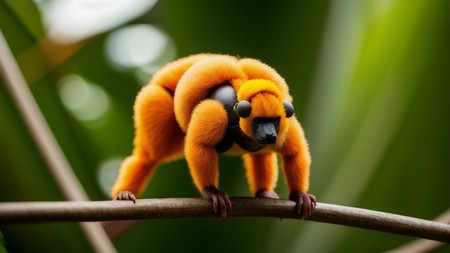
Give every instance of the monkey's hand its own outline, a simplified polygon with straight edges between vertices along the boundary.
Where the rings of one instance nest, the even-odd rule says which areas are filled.
[[[201,193],[204,198],[208,199],[212,199],[213,203],[214,213],[223,217],[227,217],[227,210],[231,209],[232,205],[227,193],[224,192],[219,190],[214,186],[208,186],[203,189],[202,193]]]
[[[307,218],[311,215],[314,210],[316,206],[316,197],[313,195],[308,194],[304,192],[297,190],[298,191],[294,191],[289,194],[289,199],[296,202],[297,203],[296,208],[296,212],[302,219],[306,219]]]
[[[135,196],[132,192],[128,191],[122,191],[116,196],[115,200],[130,200],[134,202],[135,203],[136,203],[136,199],[137,200]]]
[[[255,197],[262,198],[268,198],[275,199],[279,199],[279,197],[276,192],[272,191],[260,190],[256,192]]]

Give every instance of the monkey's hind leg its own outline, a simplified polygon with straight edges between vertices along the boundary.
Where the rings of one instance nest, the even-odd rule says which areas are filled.
[[[279,197],[274,191],[278,177],[278,169],[276,155],[275,153],[266,153],[262,154],[247,154],[243,156],[244,162],[244,166],[246,170],[246,174],[249,184],[251,192],[257,197],[272,198],[278,199]]]
[[[140,152],[134,152],[134,154],[124,159],[121,165],[118,177],[112,189],[112,196],[117,200],[131,200],[136,203],[136,196],[140,194],[145,186],[153,171],[156,166],[156,163],[149,160],[145,155],[141,154],[136,154]]]
[[[122,163],[118,177],[112,189],[112,194],[113,198],[121,200],[136,200],[136,196],[140,195],[144,190],[146,185],[159,163],[175,159],[181,157],[183,153],[184,134],[179,127],[175,119],[173,104],[173,97],[169,92],[160,86],[154,85],[147,85],[141,90],[136,99],[134,111],[135,130],[134,149],[132,155],[126,158]]]

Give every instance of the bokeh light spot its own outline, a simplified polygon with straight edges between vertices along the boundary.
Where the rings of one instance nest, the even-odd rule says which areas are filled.
[[[128,68],[139,67],[155,60],[164,49],[167,42],[167,37],[158,29],[152,26],[142,24],[140,25],[134,25],[120,29],[112,33],[108,38],[106,44],[106,48],[108,55],[113,62],[114,63],[120,66]]]
[[[175,44],[167,34],[158,28],[147,24],[139,24],[124,27],[113,32],[107,37],[105,44],[105,52],[107,57],[112,65],[120,70],[133,71],[141,84],[145,84],[153,73],[167,63],[175,59],[176,55],[176,49]]]
[[[155,0],[129,0],[125,1],[119,0],[51,0],[47,1],[37,1],[41,10],[48,33],[51,39],[60,43],[69,44],[109,30],[122,24],[145,13],[153,7],[157,1]]]
[[[62,78],[59,82],[59,94],[63,104],[68,111],[77,119],[85,123],[90,127],[101,127],[106,121],[106,114],[110,106],[110,98],[103,88],[98,85],[88,82],[79,75],[70,74]]]

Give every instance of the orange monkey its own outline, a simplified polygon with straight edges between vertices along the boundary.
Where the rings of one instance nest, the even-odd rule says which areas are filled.
[[[132,155],[123,161],[118,177],[112,189],[112,195],[115,199],[136,201],[136,196],[141,194],[158,164],[180,158],[185,155],[194,183],[204,198],[212,199],[214,212],[225,217],[231,205],[228,195],[218,189],[218,155],[222,153],[229,155],[242,155],[251,192],[257,197],[278,198],[274,190],[277,180],[277,153],[281,155],[283,171],[290,191],[289,198],[297,203],[296,213],[303,218],[307,218],[317,205],[315,197],[306,193],[309,186],[310,155],[303,130],[295,117],[287,85],[284,80],[274,69],[254,59],[239,59],[228,55],[199,54],[180,59],[165,66],[154,75],[149,84],[142,88],[136,99],[134,107],[134,119],[136,131]]]

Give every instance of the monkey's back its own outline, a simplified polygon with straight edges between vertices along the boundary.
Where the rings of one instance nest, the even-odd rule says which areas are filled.
[[[208,98],[209,94],[213,88],[224,83],[230,83],[237,91],[243,83],[250,79],[266,79],[271,81],[277,85],[282,92],[285,99],[291,101],[292,99],[288,92],[288,88],[283,78],[273,69],[267,65],[253,59],[239,59],[235,57],[227,55],[211,54],[198,54],[189,56],[168,64],[159,70],[150,81],[148,85],[156,85],[164,87],[170,93],[174,96],[174,111],[176,119],[181,129],[186,132],[189,124],[192,112],[196,106],[203,100]]]

